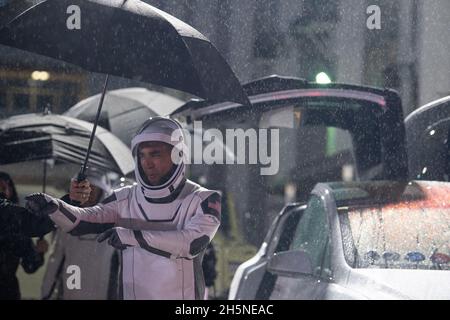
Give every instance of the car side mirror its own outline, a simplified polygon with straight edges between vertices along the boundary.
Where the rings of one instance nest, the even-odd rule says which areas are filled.
[[[299,250],[291,250],[289,251],[279,252],[274,254],[270,259],[268,263],[268,271],[275,274],[284,275],[288,276],[309,275],[313,274],[312,264],[309,256],[306,252]]]

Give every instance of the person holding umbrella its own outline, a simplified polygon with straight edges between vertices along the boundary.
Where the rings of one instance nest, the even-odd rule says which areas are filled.
[[[55,236],[54,246],[49,260],[41,289],[41,299],[61,299],[65,300],[82,299],[96,300],[103,299],[117,300],[118,276],[118,252],[106,243],[97,243],[95,235],[72,236],[58,229]],[[88,207],[96,205],[112,193],[111,185],[107,176],[90,170],[87,175],[87,180],[78,183],[74,177],[71,183],[69,193],[60,199],[70,204],[78,202],[80,207]],[[80,282],[81,288],[77,290],[69,290],[66,286],[67,279],[70,275],[66,271],[70,265],[77,265],[84,272]],[[91,263],[95,257],[95,264]]]
[[[232,69],[211,42],[197,30],[169,14],[138,0],[119,1],[89,0],[76,0],[40,1],[38,5],[25,0],[17,0],[0,11],[0,16],[4,17],[0,26],[0,43],[9,46],[71,63],[90,71],[106,74],[105,82],[85,159],[77,179],[83,181],[110,74],[179,90],[216,103],[228,101],[250,106],[248,98]],[[147,123],[132,143],[136,165],[137,186],[117,190],[100,205],[89,208],[76,208],[44,194],[29,196],[29,204],[37,213],[42,208],[55,222],[73,234],[107,232],[100,239],[109,238],[109,243],[123,249],[123,293],[125,299],[202,299],[202,289],[201,254],[214,235],[220,223],[220,195],[184,179],[184,162],[171,162],[170,151],[180,152],[173,142],[160,140],[167,137],[168,127],[174,131],[181,130],[178,123],[167,120]],[[83,13],[81,29],[76,31],[67,29],[67,7],[77,5]],[[157,131],[148,134],[152,129]]]
[[[203,253],[219,228],[221,215],[221,198],[219,192],[209,190],[185,178],[186,145],[181,126],[177,121],[164,117],[154,117],[147,121],[132,140],[132,150],[135,163],[135,173],[137,184],[119,189],[98,205],[90,208],[80,208],[69,205],[60,200],[43,193],[33,194],[27,197],[27,203],[34,213],[40,216],[47,215],[65,231],[73,235],[93,233],[102,233],[98,239],[104,242],[107,238],[109,244],[122,251],[122,290],[124,299],[203,299],[205,286],[201,262]]]

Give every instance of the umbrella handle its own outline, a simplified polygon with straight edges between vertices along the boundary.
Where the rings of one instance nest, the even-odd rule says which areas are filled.
[[[81,169],[78,173],[76,180],[78,182],[82,182],[80,181],[86,180],[87,177],[86,174],[85,174],[83,169]]]
[[[86,180],[87,177],[85,173],[84,174],[83,166],[78,173],[76,180],[78,182],[82,182],[80,181]],[[81,205],[81,201],[71,200],[71,204],[78,207]]]

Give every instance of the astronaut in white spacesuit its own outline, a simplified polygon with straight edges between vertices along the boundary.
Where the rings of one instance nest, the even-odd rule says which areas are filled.
[[[27,207],[36,214],[47,214],[59,227],[73,235],[100,233],[99,242],[108,239],[108,243],[121,250],[123,263],[121,273],[123,299],[204,299],[204,283],[202,267],[202,257],[205,249],[219,228],[221,211],[220,194],[215,191],[208,190],[185,178],[185,158],[183,140],[174,140],[174,136],[183,138],[181,126],[174,120],[164,117],[155,117],[148,120],[132,140],[132,150],[136,165],[135,172],[137,184],[116,190],[100,204],[93,207],[81,208],[69,205],[60,200],[43,193],[33,194],[27,197]],[[176,154],[180,155],[175,164],[172,160]]]

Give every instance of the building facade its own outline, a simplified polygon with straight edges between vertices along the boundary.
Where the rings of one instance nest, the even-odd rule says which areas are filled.
[[[388,87],[398,90],[402,96],[405,114],[430,101],[450,94],[450,74],[444,70],[450,70],[450,37],[448,31],[450,27],[450,2],[446,0],[394,0],[344,0],[340,1],[314,0],[245,0],[144,0],[149,3],[176,16],[197,28],[211,40],[227,60],[242,82],[273,74],[290,75],[315,80],[315,75],[321,72],[328,74],[332,81]],[[38,111],[49,105],[56,113],[62,112],[81,99],[99,92],[102,87],[103,78],[66,65],[58,64],[51,60],[33,56],[0,46],[0,113],[2,117],[17,113]],[[373,15],[367,11],[372,4],[379,7],[380,29],[368,29],[367,22]],[[51,73],[48,81],[32,79],[33,71],[47,70]],[[132,82],[122,79],[112,79],[111,88],[129,86]]]
[[[450,70],[450,34],[450,2],[446,0],[400,0],[396,1],[382,0],[282,0],[278,1],[264,0],[186,0],[145,0],[191,24],[211,39],[230,64],[240,80],[244,82],[271,74],[280,74],[296,76],[313,80],[319,72],[326,72],[333,81],[394,88],[402,95],[405,114],[426,103],[450,94],[450,74],[444,70]],[[368,9],[372,4],[379,7],[380,29],[370,29],[366,24],[373,15]]]

